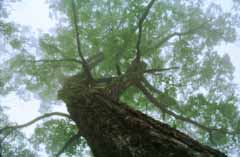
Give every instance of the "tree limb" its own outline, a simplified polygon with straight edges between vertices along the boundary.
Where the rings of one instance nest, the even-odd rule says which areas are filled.
[[[118,77],[119,76],[122,74],[120,65],[117,63],[115,65]]]
[[[68,59],[47,59],[33,60],[24,60],[22,61],[28,62],[41,63],[41,62],[54,63],[66,62],[70,62],[79,63],[77,64],[81,63],[79,64],[83,63],[79,60],[71,58],[66,58]]]
[[[97,54],[92,56],[88,59],[87,58],[87,62],[89,63],[89,70],[91,70],[101,62],[104,60],[104,54],[101,52]]]
[[[142,35],[142,29],[143,23],[149,13],[149,12],[155,1],[156,0],[151,0],[147,6],[138,23],[138,36],[136,46],[136,52],[137,50],[136,55],[136,60],[139,61],[140,61],[140,54],[141,56],[140,52],[140,48]]]
[[[167,68],[153,69],[149,69],[145,70],[144,74],[145,73],[151,73],[162,72],[166,71],[179,69],[179,67],[169,67],[171,68]]]
[[[79,131],[78,133],[69,138],[63,146],[59,151],[60,152],[56,153],[55,157],[59,157],[70,145],[80,137],[81,137],[81,135]]]
[[[167,113],[167,114],[172,116],[177,119],[194,125],[203,130],[208,132],[209,133],[213,133],[211,132],[216,131],[225,134],[230,134],[234,135],[237,134],[237,133],[233,131],[229,131],[225,129],[222,129],[210,127],[205,126],[189,118],[179,115],[172,111],[168,110],[165,106],[165,104],[162,104],[160,100],[159,102],[143,85],[140,82],[138,85],[137,83],[137,88],[141,90],[148,100],[157,107],[163,112]]]
[[[153,86],[144,78],[145,79],[142,79],[143,84],[150,90],[153,92],[155,92],[157,94],[163,94],[163,92]]]
[[[58,63],[67,62],[71,62],[79,64],[82,64],[82,61],[77,59],[71,58],[66,58],[62,59],[47,59],[31,60],[22,60],[25,62],[40,63],[44,62],[47,63]],[[89,67],[90,71],[92,69],[104,59],[103,53],[99,53],[97,54],[92,56],[87,59],[87,62],[89,63]]]
[[[154,48],[156,49],[160,47],[169,40],[173,37],[178,36],[180,37],[181,36],[187,35],[193,33],[198,30],[202,28],[203,26],[209,22],[208,20],[207,22],[205,22],[196,27],[183,32],[174,32],[168,35],[162,39],[156,44],[151,48],[150,49]]]
[[[84,71],[89,79],[92,79],[92,76],[90,71],[89,68],[88,64],[85,59],[82,53],[80,39],[79,37],[80,35],[78,27],[78,22],[76,10],[75,2],[76,1],[72,0],[72,4],[73,16],[73,20],[75,32],[76,41],[77,47],[77,51],[81,59],[82,63],[82,64]]]
[[[59,112],[54,112],[50,113],[47,113],[32,120],[26,123],[19,125],[11,126],[7,126],[0,129],[0,133],[1,135],[4,131],[8,130],[12,130],[12,131],[14,130],[23,128],[33,124],[39,121],[39,120],[43,120],[41,119],[47,118],[53,116],[60,116],[71,119],[71,117],[67,114]]]

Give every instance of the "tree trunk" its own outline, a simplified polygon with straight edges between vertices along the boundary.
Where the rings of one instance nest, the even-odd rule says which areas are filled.
[[[142,113],[131,108],[117,100],[114,100],[109,96],[105,94],[108,89],[104,88],[90,87],[86,81],[79,81],[76,77],[73,79],[69,79],[65,84],[62,90],[59,91],[59,98],[65,102],[68,110],[72,118],[75,122],[82,136],[85,137],[95,157],[224,157],[227,156],[218,151],[207,146],[203,145],[181,132]]]

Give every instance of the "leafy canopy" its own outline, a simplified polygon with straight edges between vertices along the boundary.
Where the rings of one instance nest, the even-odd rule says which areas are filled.
[[[215,130],[207,131],[165,113],[158,113],[159,118],[177,128],[187,132],[202,142],[221,148],[228,149],[239,146],[239,135],[234,132],[240,131],[240,119],[237,106],[238,102],[236,91],[236,86],[233,82],[233,76],[234,68],[227,54],[219,55],[216,47],[229,41],[233,43],[236,39],[236,29],[239,25],[235,11],[229,12],[224,11],[220,5],[200,0],[175,0],[171,1],[163,0],[155,2],[143,24],[141,42],[141,59],[145,61],[148,69],[159,69],[173,67],[178,67],[178,69],[168,70],[157,74],[145,75],[145,79],[159,92],[151,92],[159,101],[163,102],[169,110],[182,116],[187,117],[205,126],[224,130],[220,132]],[[42,34],[39,40],[39,45],[37,53],[33,51],[28,41],[20,41],[16,40],[9,42],[15,51],[3,64],[2,73],[3,91],[17,90],[30,91],[39,96],[44,103],[49,105],[57,99],[57,92],[65,78],[82,72],[83,68],[79,63],[80,57],[77,52],[73,19],[72,0],[49,0],[50,14],[57,23],[54,33]],[[93,78],[110,77],[117,75],[116,65],[120,66],[123,73],[136,55],[136,42],[139,34],[138,27],[138,22],[149,1],[141,0],[76,0],[76,6],[82,53],[86,59],[99,55],[104,55],[104,60],[93,69]],[[65,122],[61,121],[50,121],[43,124],[36,129],[36,141],[45,143],[54,154],[58,146],[45,139],[46,135],[57,139],[62,130],[57,128]],[[130,88],[124,94],[121,99],[130,105],[141,110],[146,110],[152,114],[158,111],[155,106],[151,105],[144,95],[134,88]],[[11,28],[6,29],[5,34],[12,32]],[[237,0],[234,7],[238,8]],[[226,130],[234,133],[227,134]],[[53,123],[58,125],[55,129]],[[50,126],[50,129],[42,129]]]

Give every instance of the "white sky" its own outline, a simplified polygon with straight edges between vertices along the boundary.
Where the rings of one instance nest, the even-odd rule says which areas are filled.
[[[48,32],[50,28],[54,26],[54,22],[51,21],[48,16],[49,14],[48,6],[45,0],[23,0],[15,4],[12,8],[12,15],[9,17],[17,23],[24,25],[29,26],[35,31]],[[12,93],[3,99],[1,99],[3,103],[11,109],[7,112],[10,117],[10,121],[16,122],[20,124],[26,122],[39,115],[40,115],[38,111],[41,102],[31,97],[28,101],[24,101]],[[239,39],[236,43],[232,44],[227,44],[221,45],[219,49],[221,53],[226,53],[230,55],[231,60],[234,65],[236,69],[235,74],[235,81],[239,86],[240,84],[240,42]],[[24,131],[31,135],[34,127],[30,127],[24,130]],[[219,2],[224,3],[225,7],[229,7],[228,1],[219,0]],[[57,110],[66,110],[61,108]]]
[[[54,26],[54,24],[49,17],[49,12],[48,5],[46,1],[47,0],[22,0],[19,2],[14,5],[13,4],[12,11],[13,11],[11,17],[16,23],[22,24],[27,26],[31,26],[33,29],[47,32],[49,29],[49,28]]]

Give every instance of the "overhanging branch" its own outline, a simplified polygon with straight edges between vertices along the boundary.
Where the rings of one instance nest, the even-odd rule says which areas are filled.
[[[186,122],[194,125],[203,130],[209,132],[207,133],[211,133],[215,131],[218,132],[225,134],[229,134],[236,135],[237,133],[233,131],[229,131],[226,129],[222,129],[210,127],[205,126],[189,118],[176,114],[176,113],[169,110],[165,107],[165,104],[162,104],[161,101],[158,101],[144,86],[140,83],[138,84],[137,85],[138,89],[140,89],[149,101],[157,107],[163,112],[174,117],[175,118],[184,122]]]
[[[53,112],[51,113],[47,113],[32,120],[26,123],[19,125],[11,126],[7,126],[1,129],[0,128],[0,133],[1,135],[4,131],[8,130],[12,130],[12,131],[14,130],[23,128],[31,125],[39,121],[39,120],[43,120],[41,119],[47,118],[53,116],[59,116],[64,117],[66,118],[71,119],[69,115],[64,113],[58,112]]]
[[[139,61],[140,61],[140,56],[141,56],[140,52],[140,48],[142,35],[143,24],[146,18],[149,13],[149,12],[155,1],[156,0],[151,0],[147,6],[138,23],[138,36],[136,46],[136,52],[137,50],[136,55],[136,60]]]

